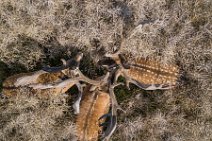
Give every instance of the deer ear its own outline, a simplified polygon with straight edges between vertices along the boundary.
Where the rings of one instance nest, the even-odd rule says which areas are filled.
[[[67,64],[66,60],[62,58],[61,60],[63,64],[63,66],[67,66]]]

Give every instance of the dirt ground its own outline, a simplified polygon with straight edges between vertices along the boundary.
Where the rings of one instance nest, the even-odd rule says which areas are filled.
[[[59,65],[61,58],[68,58],[78,51],[83,51],[85,55],[80,66],[81,70],[88,76],[92,78],[102,75],[102,70],[96,66],[96,60],[102,57],[102,52],[112,52],[112,48],[119,47],[122,42],[124,52],[134,57],[139,57],[150,58],[166,64],[177,64],[180,68],[184,78],[180,84],[175,89],[163,91],[146,91],[138,89],[136,86],[132,85],[130,91],[123,87],[118,87],[116,90],[118,101],[127,114],[120,112],[118,119],[118,124],[117,129],[113,135],[111,140],[118,141],[212,141],[212,135],[212,19],[212,0],[206,0],[93,0],[0,0],[0,92],[3,80],[9,76],[15,74],[22,72],[29,72],[40,69],[44,66],[48,65],[53,66]],[[74,121],[75,117],[71,106],[72,100],[64,100],[63,96],[45,101],[41,101],[35,97],[31,97],[27,96],[27,91],[23,90],[20,96],[13,99],[0,98],[0,141],[32,141],[75,140],[75,128]]]

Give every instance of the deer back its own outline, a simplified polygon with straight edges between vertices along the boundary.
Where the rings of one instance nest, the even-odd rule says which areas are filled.
[[[98,139],[99,131],[100,133],[101,129],[99,126],[99,122],[98,119],[103,115],[107,113],[108,113],[109,108],[110,104],[110,98],[108,93],[99,91],[95,91],[91,92],[89,91],[91,86],[87,86],[83,94],[83,98],[81,102],[80,111],[79,115],[77,117],[76,123],[77,127],[77,131],[78,135],[80,141],[97,141]]]
[[[177,81],[179,75],[179,71],[177,66],[173,65],[165,65],[160,63],[156,61],[151,60],[147,60],[143,58],[138,58],[140,59],[136,59],[131,63],[130,64],[130,69],[127,69],[127,75],[133,79],[141,83],[146,84],[168,84],[175,85]]]

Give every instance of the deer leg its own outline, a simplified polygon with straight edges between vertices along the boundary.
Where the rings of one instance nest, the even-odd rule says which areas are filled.
[[[30,87],[34,89],[48,89],[56,87],[52,84],[31,84],[27,86]]]

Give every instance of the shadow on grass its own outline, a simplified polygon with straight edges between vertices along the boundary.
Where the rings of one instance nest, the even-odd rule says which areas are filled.
[[[23,73],[36,71],[41,69],[45,66],[58,66],[62,65],[61,59],[63,58],[63,59],[67,60],[73,57],[79,52],[83,52],[84,56],[80,64],[80,70],[87,76],[93,79],[99,76],[103,75],[104,71],[103,72],[102,68],[97,68],[92,59],[90,54],[91,53],[86,50],[80,49],[77,47],[71,45],[67,45],[63,46],[59,42],[55,37],[51,36],[47,36],[44,42],[39,42],[39,41],[27,36],[23,35],[19,35],[18,40],[8,45],[7,51],[13,54],[14,50],[14,46],[19,51],[14,53],[15,56],[11,56],[11,59],[8,60],[3,58],[0,62],[0,92],[2,89],[2,84],[4,80],[8,77],[19,73]],[[38,50],[44,55],[38,58],[38,60],[36,59],[32,61],[36,61],[33,67],[34,68],[28,68],[22,64],[20,60],[18,59],[20,58],[25,61],[24,58],[27,59],[28,55],[29,56],[28,52],[30,53],[34,51],[36,52]]]
[[[1,61],[0,62],[0,92],[2,89],[2,84],[5,79],[10,76],[16,74],[23,72],[26,72],[27,71],[25,67],[21,64],[17,63],[12,64],[9,66],[5,63]]]

